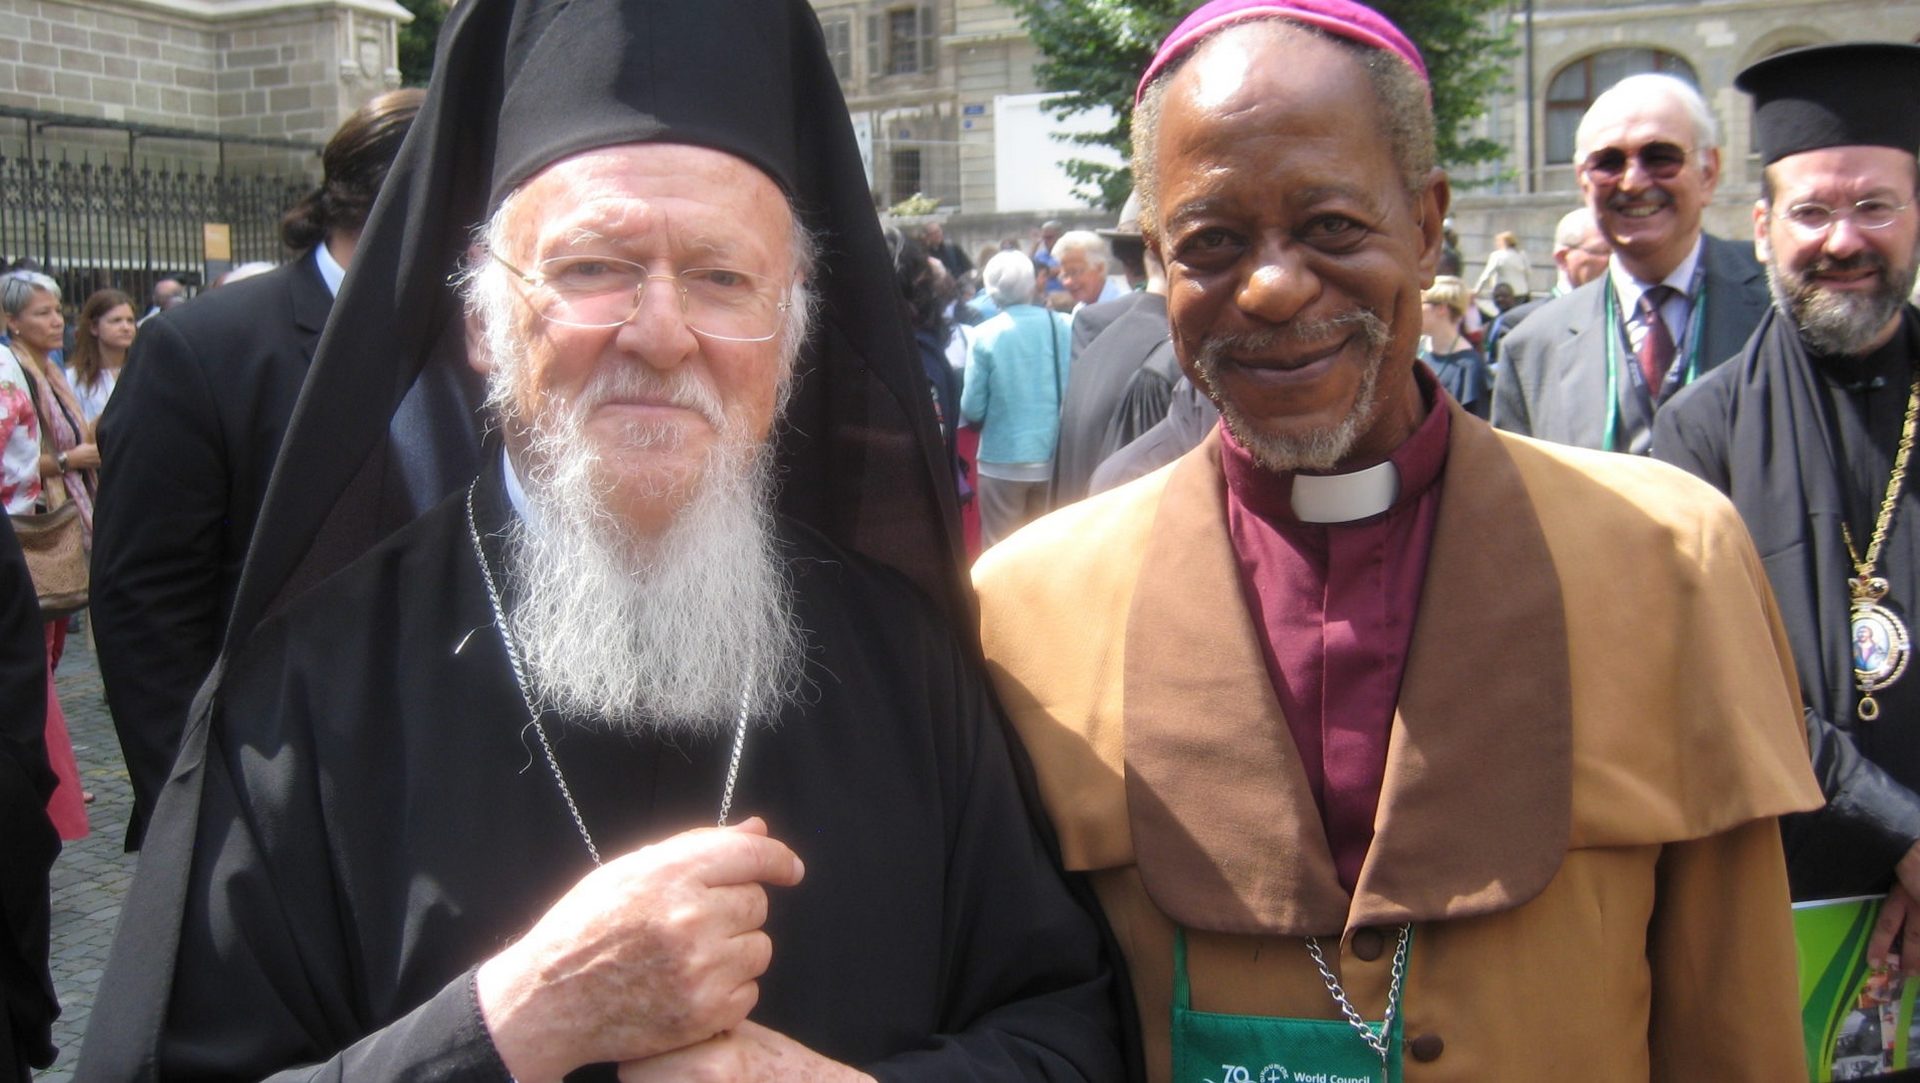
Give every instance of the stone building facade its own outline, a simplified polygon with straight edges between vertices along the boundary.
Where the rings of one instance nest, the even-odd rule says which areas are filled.
[[[161,272],[195,275],[228,263],[280,257],[275,225],[281,212],[318,179],[318,149],[346,115],[380,91],[401,85],[397,59],[398,28],[412,16],[394,0],[0,0],[0,17],[9,32],[0,38],[0,256],[34,258],[74,286],[111,284],[139,289]]]
[[[1072,224],[1110,224],[1111,214],[1068,203],[1041,213],[998,213],[1000,166],[995,151],[997,105],[1008,97],[1027,98],[1040,92],[1034,69],[1041,58],[1011,8],[998,0],[813,0],[868,166],[876,208],[884,211],[917,194],[936,204],[954,240],[968,247],[1028,232],[1043,217],[1060,217]]]
[[[1758,165],[1751,152],[1750,107],[1731,80],[1747,64],[1785,48],[1843,40],[1915,41],[1920,35],[1920,7],[1909,0],[1516,0],[1495,18],[1512,24],[1515,48],[1507,89],[1491,98],[1477,128],[1511,149],[1506,159],[1459,174],[1454,217],[1464,253],[1477,271],[1496,231],[1514,229],[1538,265],[1547,265],[1553,223],[1579,201],[1571,161],[1572,131],[1587,103],[1616,79],[1639,70],[1669,70],[1692,79],[1701,87],[1722,129],[1724,175],[1708,227],[1728,237],[1750,234],[1749,210],[1758,190]],[[831,42],[844,41],[842,78],[850,109],[870,133],[877,204],[884,209],[915,190],[937,199],[953,236],[969,245],[1007,235],[1042,217],[1107,225],[1109,213],[1071,205],[1023,214],[998,214],[1002,171],[995,155],[996,102],[1039,91],[1032,69],[1041,59],[1011,8],[1000,0],[813,0]],[[915,26],[939,31],[916,55],[929,58],[910,74],[898,71],[896,43],[908,10],[917,12]],[[1920,103],[1888,103],[1891,108],[1920,108]]]
[[[953,0],[932,3],[913,0],[813,0],[866,162],[876,205],[882,209],[920,195],[945,205],[957,202],[961,188],[955,138],[958,127],[954,96],[955,74],[945,41],[954,33]]]
[[[1499,230],[1515,230],[1536,266],[1550,269],[1551,231],[1560,216],[1580,202],[1572,162],[1573,130],[1588,101],[1619,78],[1639,71],[1664,70],[1692,80],[1703,92],[1720,128],[1723,170],[1716,198],[1706,217],[1708,230],[1725,237],[1751,237],[1751,207],[1759,192],[1759,163],[1753,152],[1750,99],[1732,85],[1735,75],[1747,65],[1787,48],[1849,40],[1915,41],[1920,35],[1920,4],[1893,0],[1531,0],[1532,26],[1529,35],[1524,6],[1514,5],[1511,89],[1490,101],[1479,130],[1512,149],[1505,160],[1465,173],[1455,193],[1455,224],[1473,275]],[[1920,103],[1889,103],[1890,108],[1917,108]]]
[[[0,0],[0,16],[10,31],[0,42],[0,106],[231,136],[266,137],[310,143],[323,142],[345,115],[381,90],[398,86],[397,30],[411,16],[393,0]]]

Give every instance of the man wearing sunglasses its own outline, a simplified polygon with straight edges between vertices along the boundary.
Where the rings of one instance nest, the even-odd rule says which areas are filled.
[[[1596,99],[1577,128],[1575,157],[1581,190],[1613,252],[1607,271],[1587,286],[1544,306],[1504,340],[1495,393],[1493,423],[1510,431],[1579,446],[1645,454],[1655,413],[1676,391],[1738,350],[1767,306],[1762,272],[1744,245],[1704,235],[1700,216],[1716,191],[1721,165],[1715,121],[1697,89],[1674,77],[1649,74],[1625,78]]]
[[[1768,269],[1775,304],[1740,355],[1675,401],[1656,425],[1655,453],[1704,477],[1730,494],[1754,536],[1784,615],[1797,664],[1815,761],[1830,806],[1788,825],[1788,858],[1797,899],[1892,892],[1874,953],[1883,952],[1920,893],[1920,681],[1908,671],[1912,617],[1920,600],[1920,503],[1906,477],[1920,383],[1920,313],[1906,301],[1915,281],[1920,211],[1915,205],[1920,116],[1890,104],[1920,98],[1920,48],[1902,44],[1849,44],[1797,50],[1761,61],[1736,79],[1756,99],[1755,128],[1765,167],[1762,196],[1752,212],[1756,246]],[[1920,962],[1920,922],[1907,921],[1900,957],[1911,967]]]

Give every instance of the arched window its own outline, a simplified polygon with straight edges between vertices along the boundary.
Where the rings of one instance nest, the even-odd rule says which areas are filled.
[[[1596,97],[1628,75],[1657,72],[1674,75],[1698,86],[1698,78],[1692,65],[1675,54],[1648,48],[1621,48],[1594,53],[1571,62],[1553,77],[1546,94],[1546,159],[1549,164],[1570,163],[1573,159],[1576,131],[1580,121]]]

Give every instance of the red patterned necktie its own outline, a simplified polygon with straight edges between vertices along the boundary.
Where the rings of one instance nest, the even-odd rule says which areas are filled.
[[[1661,306],[1676,292],[1672,286],[1656,285],[1644,291],[1638,303],[1638,311],[1645,329],[1638,352],[1638,361],[1651,397],[1658,400],[1665,379],[1675,357],[1676,345],[1661,313]]]

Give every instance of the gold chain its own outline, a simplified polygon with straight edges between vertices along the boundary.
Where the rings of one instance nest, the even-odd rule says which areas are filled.
[[[1858,575],[1863,580],[1871,577],[1890,528],[1895,507],[1915,440],[1916,428],[1916,415],[1920,413],[1920,375],[1916,375],[1907,404],[1901,437],[1887,490],[1878,514],[1872,537],[1864,557],[1858,553],[1848,525],[1843,518],[1842,525],[1843,538]]]

